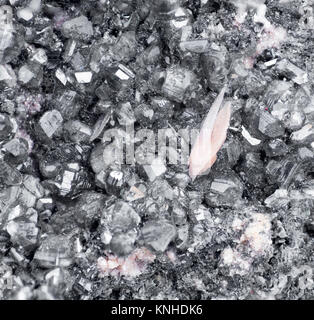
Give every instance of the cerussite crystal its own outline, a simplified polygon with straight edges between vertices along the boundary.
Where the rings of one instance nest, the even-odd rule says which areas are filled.
[[[197,0],[88,0],[82,1],[0,0],[0,299],[59,300],[313,300],[314,174],[314,117],[313,0]],[[128,308],[134,315],[138,309]]]
[[[47,137],[51,138],[58,129],[59,129],[62,124],[63,120],[62,115],[56,110],[46,112],[41,118],[40,117],[39,124],[41,128],[47,136]]]
[[[81,16],[67,21],[63,23],[62,27],[62,31],[65,37],[70,38],[72,38],[83,41],[87,41],[88,40],[93,36],[94,32],[92,24],[85,16]]]
[[[169,244],[174,238],[176,234],[176,230],[174,226],[168,222],[164,221],[150,221],[152,222],[147,222],[144,226],[142,230],[143,237],[146,245],[150,246],[155,250],[160,252],[164,252],[167,248]]]

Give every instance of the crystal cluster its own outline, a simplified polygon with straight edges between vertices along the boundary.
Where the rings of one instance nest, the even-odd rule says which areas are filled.
[[[314,187],[314,116],[313,1],[241,0],[97,0],[74,1],[0,0],[0,299],[241,299],[313,299]],[[226,138],[211,169],[192,179],[189,175],[189,156],[198,132],[219,92],[224,92],[224,100],[231,108],[231,119]],[[219,140],[219,127],[210,138]]]

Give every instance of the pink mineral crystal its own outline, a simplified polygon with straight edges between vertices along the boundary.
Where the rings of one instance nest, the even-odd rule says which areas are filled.
[[[107,254],[106,257],[100,257],[97,262],[98,268],[103,276],[109,276],[109,275],[117,277],[122,276],[130,277],[134,277],[138,276],[143,273],[146,269],[147,265],[153,262],[156,256],[150,252],[147,248],[143,247],[133,251],[127,258],[121,257],[117,257],[111,254]]]
[[[210,109],[204,121],[199,134],[193,146],[189,160],[189,173],[191,178],[193,179],[197,176],[209,170],[215,162],[217,158],[216,155],[219,150],[225,141],[231,114],[231,104],[228,102],[223,104],[224,95],[227,87],[224,87],[219,94]],[[223,103],[222,109],[220,108]]]

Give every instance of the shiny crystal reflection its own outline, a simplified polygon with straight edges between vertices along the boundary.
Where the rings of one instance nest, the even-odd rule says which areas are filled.
[[[312,256],[314,236],[314,119],[313,0],[84,0],[67,1],[19,0],[0,0],[0,299],[312,299],[314,286]]]

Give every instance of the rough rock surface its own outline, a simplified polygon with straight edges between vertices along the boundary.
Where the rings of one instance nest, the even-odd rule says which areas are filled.
[[[314,191],[314,0],[144,0],[54,0],[0,0],[0,299],[228,299],[313,299]],[[224,87],[224,101],[231,104],[231,118],[226,140],[217,154],[217,158],[210,170],[193,179],[189,177],[189,154],[197,133],[216,98]]]

